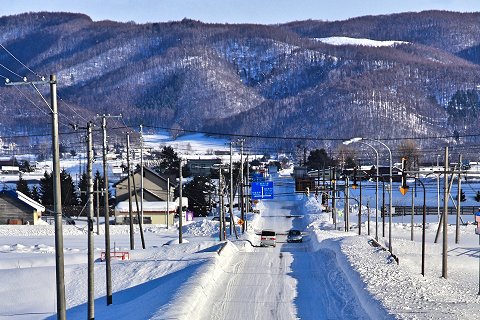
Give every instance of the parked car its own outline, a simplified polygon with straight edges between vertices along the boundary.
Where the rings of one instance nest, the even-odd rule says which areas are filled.
[[[303,237],[301,232],[298,230],[297,230],[291,229],[293,230],[289,230],[287,237],[287,242],[301,242],[303,241]]]
[[[261,235],[260,247],[261,246],[271,246],[276,247],[276,235],[275,231],[271,230],[262,230]]]
[[[230,215],[226,215],[225,217],[225,221],[227,222],[231,222],[229,221],[231,220]],[[219,221],[220,219],[220,217],[219,216],[215,216],[211,219],[214,221]],[[234,221],[238,220],[235,217],[234,216]]]

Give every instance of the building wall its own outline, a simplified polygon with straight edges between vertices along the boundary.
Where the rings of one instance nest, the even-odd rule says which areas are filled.
[[[23,224],[36,224],[37,220],[34,213],[34,209],[13,198],[6,193],[2,193],[0,196],[0,224],[10,224],[10,220],[21,220]]]
[[[144,182],[143,180],[144,189],[147,189],[159,197],[160,199],[155,199],[155,201],[166,201],[167,197],[167,181],[148,171],[149,170],[144,170]],[[116,196],[117,202],[128,201],[128,178],[116,184]],[[135,186],[133,184],[133,179],[131,178],[132,189],[131,193],[132,201],[135,201],[135,197],[134,186],[137,190],[137,194],[140,198],[140,194],[141,178],[139,170],[135,175]],[[150,196],[148,199],[145,192],[145,194],[144,201],[152,201]],[[173,196],[171,191],[170,197],[172,200]],[[172,187],[172,183],[170,183],[170,187]]]
[[[211,167],[216,164],[221,164],[221,159],[190,159],[187,161],[187,165],[191,172],[192,176],[205,176],[209,175],[211,172],[210,166]]]

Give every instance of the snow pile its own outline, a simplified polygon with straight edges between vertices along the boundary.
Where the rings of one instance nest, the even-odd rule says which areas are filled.
[[[421,276],[421,242],[394,238],[394,253],[399,259],[398,265],[389,253],[381,248],[372,246],[370,236],[358,235],[358,230],[348,232],[332,230],[329,214],[315,214],[315,203],[309,199],[305,204],[305,219],[309,221],[308,230],[311,234],[314,250],[328,249],[334,251],[339,265],[355,290],[364,310],[374,319],[388,318],[390,314],[400,319],[480,319],[480,302],[478,298],[478,267],[472,268],[472,264],[478,260],[478,253],[473,255],[467,244],[455,246],[449,243],[449,274],[448,279],[441,278],[442,270],[442,244],[433,244],[433,238],[437,224],[432,224],[427,228],[426,259],[426,277]],[[409,235],[410,225],[395,223],[392,231],[397,235]],[[464,242],[469,242],[465,237],[474,234],[473,226],[463,226],[461,233]],[[388,233],[385,238],[378,239],[388,249]],[[420,227],[416,226],[416,237],[420,240]],[[352,211],[351,220],[356,218]],[[450,239],[455,238],[450,234]]]
[[[208,301],[212,299],[212,294],[216,292],[215,288],[218,279],[225,276],[226,272],[224,266],[228,264],[234,255],[238,250],[230,241],[226,241],[218,250],[218,255],[216,255],[200,268],[197,271],[187,282],[183,284],[169,304],[169,307],[160,310],[151,317],[151,319],[198,319],[202,315],[208,315],[211,310],[205,310]]]
[[[208,218],[204,218],[203,220],[199,221],[195,221],[192,223],[188,225],[183,228],[183,231],[185,235],[194,236],[211,236],[218,235],[219,233],[219,221],[214,221]]]

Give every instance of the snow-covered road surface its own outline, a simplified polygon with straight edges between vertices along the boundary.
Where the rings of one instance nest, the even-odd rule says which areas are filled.
[[[261,216],[256,217],[254,225],[263,229],[274,229],[277,233],[277,247],[254,247],[252,252],[239,252],[225,268],[223,275],[217,282],[212,300],[206,310],[212,310],[203,319],[360,319],[369,319],[359,302],[354,291],[336,261],[335,253],[327,248],[315,252],[307,235],[302,243],[287,243],[285,233],[291,228],[304,230],[303,218],[287,218],[287,216],[299,216],[298,201],[265,201]]]

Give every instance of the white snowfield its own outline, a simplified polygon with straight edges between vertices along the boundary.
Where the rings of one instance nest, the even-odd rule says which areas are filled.
[[[315,40],[323,42],[332,45],[356,45],[360,46],[379,47],[384,47],[386,46],[391,47],[397,44],[403,44],[408,42],[400,41],[393,41],[395,40],[387,41],[382,41],[369,39],[359,38],[343,37],[337,36],[339,37],[316,38]]]
[[[129,250],[129,226],[111,226],[112,249],[130,252],[130,260],[112,259],[113,304],[107,307],[105,293],[105,264],[98,259],[104,247],[104,235],[95,235],[95,318],[100,319],[480,319],[479,276],[479,241],[472,224],[462,227],[460,244],[454,244],[454,226],[449,226],[448,279],[442,278],[442,244],[433,244],[438,222],[430,222],[427,227],[426,276],[421,276],[421,224],[415,224],[415,241],[410,241],[410,224],[394,220],[392,233],[394,253],[400,258],[398,265],[388,252],[369,244],[375,235],[374,216],[371,223],[371,236],[367,236],[366,223],[362,222],[362,235],[358,235],[357,224],[348,232],[334,229],[331,214],[321,212],[321,206],[314,197],[293,194],[294,183],[291,178],[274,177],[276,199],[260,202],[256,207],[261,213],[249,215],[248,230],[243,234],[238,227],[239,240],[227,230],[228,242],[218,242],[218,223],[210,218],[199,219],[183,227],[185,243],[178,244],[178,228],[159,225],[144,225],[146,249],[141,249],[139,229],[135,231],[135,250]],[[56,319],[55,264],[53,226],[0,226],[0,319]],[[87,234],[84,226],[64,226],[66,302],[68,319],[85,319],[87,315]],[[277,247],[258,247],[260,240],[257,233],[264,228],[277,230]],[[285,232],[292,228],[301,229],[305,234],[303,243],[287,243]],[[384,238],[380,231],[379,242],[388,248],[388,224]],[[350,221],[355,222],[357,218],[354,208]]]

